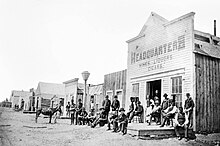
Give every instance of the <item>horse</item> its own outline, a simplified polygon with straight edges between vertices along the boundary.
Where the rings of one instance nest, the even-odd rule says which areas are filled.
[[[51,123],[52,116],[58,111],[61,113],[62,113],[61,107],[59,106],[55,108],[49,108],[45,110],[41,109],[37,110],[36,112],[35,123],[37,123],[37,118],[38,118],[40,114],[47,115],[49,116],[49,123]]]

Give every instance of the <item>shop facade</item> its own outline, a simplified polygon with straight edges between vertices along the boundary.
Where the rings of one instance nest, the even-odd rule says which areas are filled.
[[[118,99],[120,103],[120,107],[121,107],[125,108],[126,100],[126,83],[127,69],[123,70],[104,75],[103,93],[103,95],[104,95],[102,100],[104,100],[106,95],[108,95],[110,100],[112,102],[115,95],[117,95]]]
[[[184,106],[184,102],[186,99],[186,93],[190,93],[195,103],[197,104],[201,102],[201,93],[205,93],[201,88],[200,91],[198,86],[202,86],[200,82],[201,78],[198,74],[196,66],[196,60],[198,63],[198,54],[202,54],[201,48],[196,53],[196,43],[200,44],[204,42],[195,37],[197,34],[201,36],[199,31],[194,30],[194,17],[195,13],[192,12],[170,21],[152,12],[147,21],[137,36],[127,41],[128,45],[127,72],[126,108],[127,110],[130,103],[129,97],[138,97],[144,107],[146,108],[149,100],[154,98],[154,96],[158,96],[161,103],[163,99],[163,94],[167,93],[169,98],[172,98],[172,95],[175,95],[175,102],[177,106]],[[214,116],[210,117],[213,123],[209,122],[209,124],[216,124],[215,128],[208,127],[210,128],[199,129],[200,125],[208,123],[199,123],[197,120],[201,119],[201,116],[204,116],[206,111],[199,111],[197,105],[194,109],[194,130],[199,131],[208,131],[208,132],[220,130],[220,125],[219,125],[220,117],[214,120]],[[214,106],[219,106],[220,104],[219,96],[213,94],[212,99],[217,101]],[[211,83],[218,93],[219,89],[219,80],[217,80],[218,82]],[[217,56],[215,63],[218,64],[219,60]],[[213,76],[213,78],[219,79],[220,77],[218,76]],[[220,73],[218,68],[215,73]],[[211,56],[206,54],[206,57],[210,58]],[[207,70],[203,68],[203,72],[207,72]],[[209,98],[203,97],[207,100]],[[215,103],[210,101],[213,105]],[[217,41],[219,39],[215,37]]]

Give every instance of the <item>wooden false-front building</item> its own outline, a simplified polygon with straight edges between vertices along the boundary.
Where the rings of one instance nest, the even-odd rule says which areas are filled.
[[[210,34],[201,32],[194,29],[194,17],[195,13],[192,12],[170,21],[152,12],[147,21],[137,36],[127,41],[128,45],[127,72],[126,108],[128,111],[129,99],[130,96],[138,96],[142,104],[146,107],[149,99],[153,99],[154,96],[158,96],[162,103],[164,93],[168,94],[170,99],[175,94],[175,101],[177,106],[184,106],[184,102],[186,99],[186,93],[190,93],[195,103],[195,106],[193,116],[193,128],[197,133],[204,132],[210,133],[215,132],[220,132],[220,42],[220,38]]]
[[[103,93],[103,100],[107,94],[108,95],[111,102],[116,94],[120,103],[120,107],[125,107],[126,99],[126,80],[127,70],[124,70],[120,71],[104,75]]]

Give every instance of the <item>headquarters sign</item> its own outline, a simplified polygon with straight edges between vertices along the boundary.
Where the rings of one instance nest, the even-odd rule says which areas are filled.
[[[182,35],[177,38],[177,39],[155,47],[155,48],[148,49],[146,48],[140,49],[145,51],[141,51],[131,52],[131,64],[135,64],[139,62],[140,62],[139,67],[148,67],[148,71],[163,68],[163,65],[166,61],[171,60],[172,60],[173,56],[174,52],[176,52],[185,48],[185,35]],[[136,46],[136,50],[139,50],[140,46]],[[173,53],[171,53],[172,51]]]

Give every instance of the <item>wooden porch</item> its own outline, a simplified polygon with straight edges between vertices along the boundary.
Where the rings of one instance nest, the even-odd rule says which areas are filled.
[[[155,124],[149,125],[146,123],[129,123],[127,129],[127,134],[131,135],[132,137],[136,137],[137,139],[142,138],[151,138],[155,137],[160,138],[168,138],[177,136],[175,134],[174,127],[167,126],[161,127],[160,126]],[[188,132],[189,137],[191,138],[195,137],[195,134],[192,129],[189,129]],[[181,134],[184,134],[184,131],[180,131]]]

